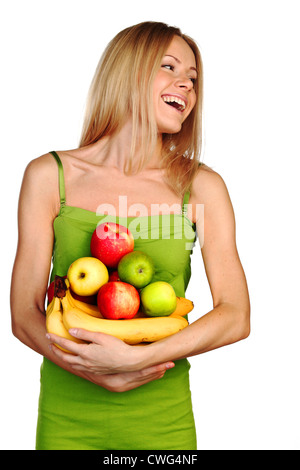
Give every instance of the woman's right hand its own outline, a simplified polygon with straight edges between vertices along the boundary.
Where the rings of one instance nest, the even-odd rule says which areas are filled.
[[[113,392],[121,392],[131,390],[154,380],[162,378],[167,370],[175,366],[174,362],[170,361],[159,364],[152,365],[146,364],[143,360],[144,356],[149,356],[147,346],[132,346],[125,343],[119,339],[107,334],[92,332],[80,329],[75,330],[70,330],[71,334],[87,342],[87,344],[79,344],[53,334],[46,335],[50,342],[50,348],[58,360],[62,361],[65,367],[84,378]],[[62,348],[73,353],[71,354],[62,350]]]

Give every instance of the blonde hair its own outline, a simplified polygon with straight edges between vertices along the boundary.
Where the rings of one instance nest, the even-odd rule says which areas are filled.
[[[180,132],[176,134],[163,134],[163,165],[166,170],[166,180],[176,193],[183,194],[189,187],[199,165],[202,142],[202,105],[203,83],[202,62],[200,52],[194,40],[183,34],[180,29],[157,22],[144,22],[127,28],[116,35],[107,46],[99,62],[90,88],[80,144],[80,148],[96,142],[104,136],[111,136],[119,131],[131,115],[132,119],[132,137],[131,152],[124,170],[128,175],[135,170],[141,170],[152,156],[157,142],[157,128],[153,104],[153,81],[161,65],[161,61],[170,43],[175,35],[179,36],[184,39],[191,48],[195,56],[198,77],[194,85],[197,98],[196,105],[183,124]],[[141,144],[142,154],[139,162],[133,162],[134,154],[140,134],[142,138]]]

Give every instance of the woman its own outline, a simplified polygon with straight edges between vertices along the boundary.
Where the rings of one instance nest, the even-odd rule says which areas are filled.
[[[91,88],[81,142],[78,149],[44,155],[30,162],[25,172],[19,203],[19,238],[11,289],[12,325],[14,335],[44,357],[41,373],[41,386],[36,449],[197,449],[196,437],[189,384],[189,364],[187,358],[246,338],[249,333],[249,302],[246,281],[236,248],[234,214],[225,184],[219,175],[198,162],[201,144],[202,67],[199,50],[193,40],[182,34],[180,30],[161,23],[145,22],[120,32],[109,44],[98,66]],[[45,332],[45,297],[53,252],[52,280],[55,274],[65,275],[68,267],[75,258],[89,255],[91,233],[105,215],[97,209],[104,204],[115,209],[114,219],[121,223],[132,222],[141,226],[135,233],[135,248],[150,253],[155,263],[157,280],[164,280],[172,284],[178,296],[183,296],[190,277],[190,256],[197,229],[201,242],[202,252],[213,300],[213,309],[180,332],[146,347],[130,346],[112,336],[80,330],[71,330],[72,335],[90,343],[78,344]],[[129,213],[133,206],[146,208],[148,216]],[[169,232],[165,238],[162,227],[168,220]],[[62,352],[54,343],[72,351],[73,355]],[[199,216],[198,207],[205,207],[204,218]],[[120,197],[126,197],[126,205],[120,205]]]

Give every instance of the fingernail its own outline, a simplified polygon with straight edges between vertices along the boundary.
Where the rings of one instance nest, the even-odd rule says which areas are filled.
[[[167,363],[166,368],[166,369],[170,369],[176,366],[175,365],[174,363]]]
[[[50,336],[47,332],[46,334],[46,338],[49,339],[50,339]]]
[[[78,330],[73,328],[71,328],[70,330],[69,328],[69,332],[72,336],[76,336],[78,334]]]

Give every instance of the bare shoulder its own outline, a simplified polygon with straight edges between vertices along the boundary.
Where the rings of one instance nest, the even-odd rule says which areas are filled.
[[[34,199],[39,201],[55,212],[56,212],[59,207],[60,200],[59,197],[58,172],[58,166],[54,158],[51,154],[47,153],[32,160],[28,163],[25,169],[24,174],[21,191],[21,199],[24,198],[29,201]]]
[[[193,181],[191,193],[191,202],[195,204],[207,204],[211,205],[215,202],[221,202],[221,200],[229,202],[230,201],[227,187],[221,175],[209,167],[205,165],[201,165]]]
[[[49,152],[32,160],[27,164],[24,175],[28,178],[36,180],[38,183],[41,179],[44,181],[50,181],[54,174],[57,175],[58,171],[58,167],[53,156]]]

